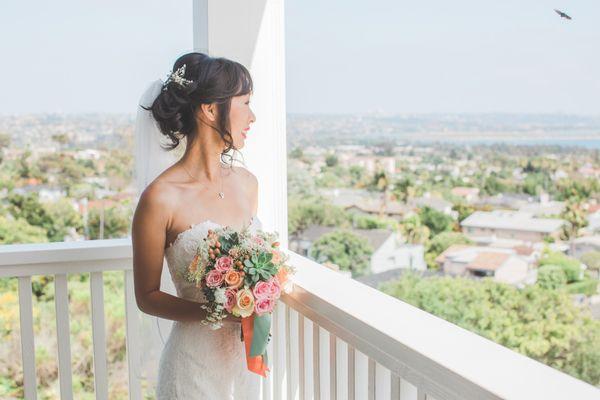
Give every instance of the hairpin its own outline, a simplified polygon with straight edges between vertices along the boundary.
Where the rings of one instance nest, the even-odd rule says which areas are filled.
[[[194,81],[190,80],[184,78],[186,68],[185,64],[180,67],[180,68],[173,72],[169,74],[163,86],[163,90],[166,90],[169,83],[173,82],[177,84],[182,87],[184,87]]]

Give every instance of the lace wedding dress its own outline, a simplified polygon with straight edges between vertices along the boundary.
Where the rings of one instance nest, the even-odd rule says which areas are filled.
[[[241,323],[231,321],[223,322],[223,327],[217,330],[201,324],[200,321],[188,322],[175,321],[160,358],[156,394],[158,400],[201,400],[257,400],[260,396],[261,376],[247,370],[244,345],[240,339]],[[206,301],[201,291],[192,284],[179,277],[177,273],[188,266],[200,241],[207,235],[208,229],[222,227],[218,223],[208,220],[191,225],[189,229],[180,233],[175,240],[165,251],[169,271],[179,297],[198,302]],[[249,228],[251,232],[262,228],[262,223],[255,215],[250,222]]]

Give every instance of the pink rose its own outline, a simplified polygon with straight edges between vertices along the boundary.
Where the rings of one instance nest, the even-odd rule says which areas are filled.
[[[281,286],[277,278],[278,277],[273,277],[267,281],[269,293],[269,296],[274,299],[278,299],[280,297],[281,291]]]
[[[253,289],[253,293],[255,298],[262,298],[269,297],[271,292],[270,285],[267,281],[261,281],[257,282]]]
[[[264,243],[264,239],[259,236],[254,236],[252,239],[255,243],[261,246],[263,246],[265,242]]]
[[[273,311],[275,304],[275,300],[271,298],[267,297],[265,298],[260,298],[256,300],[255,305],[255,311],[257,315],[260,315],[271,312]]]
[[[206,285],[209,287],[218,287],[223,283],[224,279],[224,274],[223,274],[219,271],[215,269],[209,272],[206,276]]]
[[[233,258],[229,256],[222,256],[217,259],[215,263],[215,269],[218,271],[223,273],[230,269],[233,265]]]
[[[236,304],[237,298],[237,290],[235,289],[226,289],[225,294],[226,298],[226,302],[224,304],[225,309],[229,312],[231,313],[233,308]]]

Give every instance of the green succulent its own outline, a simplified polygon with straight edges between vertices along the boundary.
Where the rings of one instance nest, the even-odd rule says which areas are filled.
[[[258,255],[253,255],[248,259],[243,262],[246,268],[246,282],[252,285],[255,284],[260,280],[267,280],[277,273],[277,267],[271,262],[273,254],[269,252],[265,252]]]

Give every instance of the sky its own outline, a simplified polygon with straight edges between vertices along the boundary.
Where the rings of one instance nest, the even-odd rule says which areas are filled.
[[[417,2],[378,0],[286,0],[285,5],[286,85],[288,113],[519,113],[600,114],[600,2],[593,0],[478,0],[425,0]],[[177,56],[192,49],[192,0],[126,0],[53,1],[3,0],[0,6],[0,72],[3,88],[0,98],[0,114],[47,112],[133,112],[139,96],[150,81],[165,77]],[[559,18],[553,8],[562,9],[574,18],[570,21]]]

